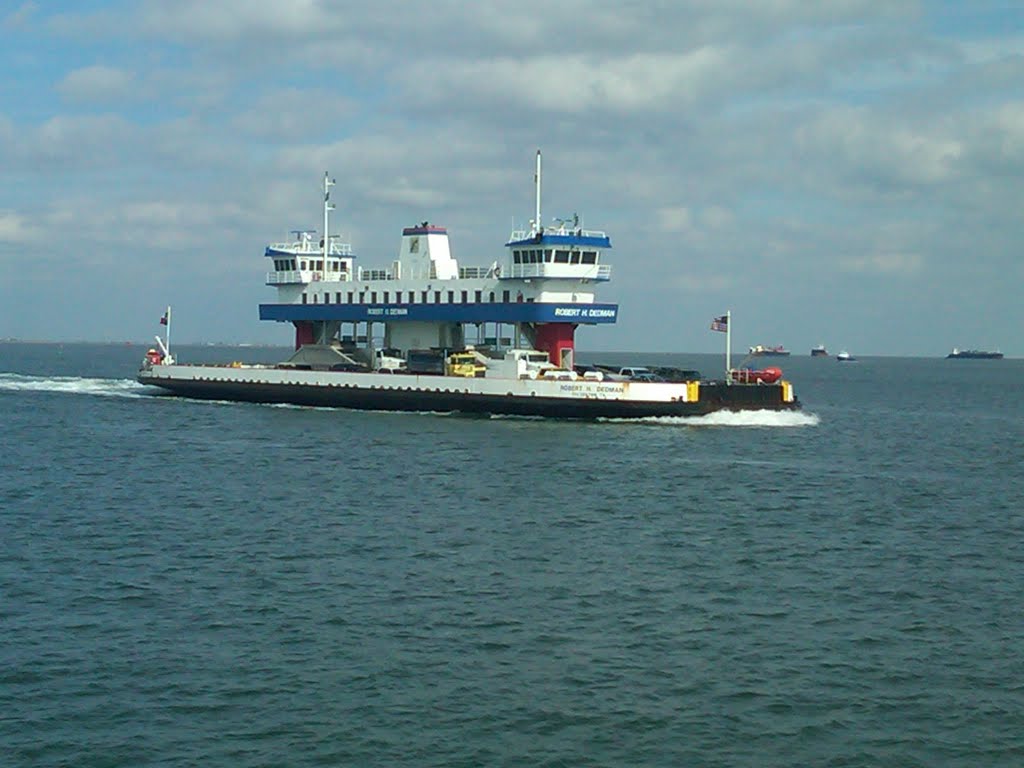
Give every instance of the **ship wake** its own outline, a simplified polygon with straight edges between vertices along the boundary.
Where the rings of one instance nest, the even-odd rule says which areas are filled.
[[[670,425],[694,427],[723,427],[768,428],[812,427],[820,424],[820,419],[816,414],[798,411],[751,410],[749,411],[719,411],[702,416],[684,417],[647,417],[631,419],[601,419],[607,422],[619,422],[661,425]]]
[[[76,377],[47,377],[5,373],[0,373],[0,391],[17,392],[52,392],[111,397],[143,397],[148,388],[132,379],[115,379]]]

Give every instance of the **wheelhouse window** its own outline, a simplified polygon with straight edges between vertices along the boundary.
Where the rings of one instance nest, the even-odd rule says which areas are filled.
[[[555,251],[554,258],[555,263],[560,263],[565,264],[569,263],[569,251],[567,250],[560,249]]]
[[[597,251],[583,251],[581,258],[581,263],[586,264],[595,264],[597,260]]]
[[[544,249],[544,259],[545,263],[552,263],[552,255],[553,253],[551,249]]]
[[[571,252],[570,264],[580,264],[580,253],[575,251]]]

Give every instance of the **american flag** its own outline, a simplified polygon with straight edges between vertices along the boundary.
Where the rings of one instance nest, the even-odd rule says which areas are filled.
[[[162,316],[159,321],[161,325],[167,325],[169,321],[170,310],[168,309]]]
[[[712,322],[710,328],[715,331],[723,332],[727,332],[728,328],[728,318],[726,314],[715,318]]]

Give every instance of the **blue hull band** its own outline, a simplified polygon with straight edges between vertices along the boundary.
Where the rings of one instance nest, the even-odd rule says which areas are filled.
[[[617,322],[618,304],[574,304],[511,302],[507,303],[425,304],[260,304],[259,319],[282,322],[307,321],[378,322],[418,321],[423,322],[461,322],[465,323],[566,322],[581,324],[609,324]]]

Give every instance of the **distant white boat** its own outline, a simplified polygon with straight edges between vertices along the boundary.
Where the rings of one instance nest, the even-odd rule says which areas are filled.
[[[847,351],[843,350],[838,353],[836,357],[837,361],[842,362],[855,362],[856,358]]]

